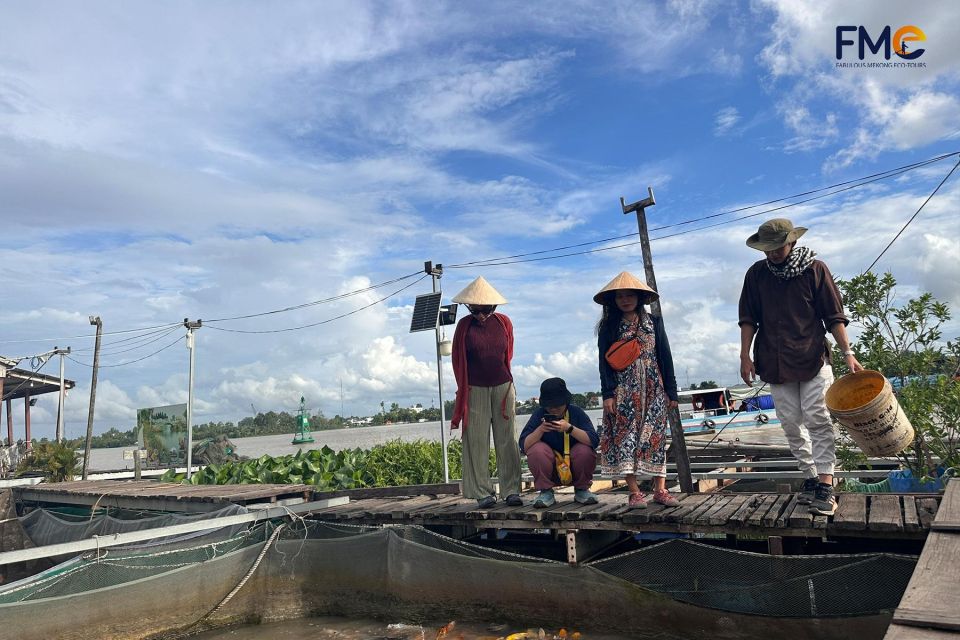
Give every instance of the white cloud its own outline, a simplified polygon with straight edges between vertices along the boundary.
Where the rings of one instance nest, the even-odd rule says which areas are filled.
[[[902,4],[890,1],[829,3],[766,0],[758,5],[761,11],[769,10],[775,15],[769,43],[758,57],[779,87],[788,87],[781,97],[779,110],[785,122],[797,134],[783,146],[787,151],[810,151],[839,141],[845,144],[825,165],[826,171],[848,166],[857,159],[875,157],[877,153],[891,149],[914,149],[957,134],[958,100],[950,92],[959,75],[955,62],[960,56],[960,43],[952,35],[960,21],[960,8],[953,2],[933,2],[911,5],[907,11]],[[838,25],[863,25],[876,31],[889,25],[893,31],[903,24],[915,24],[925,30],[928,39],[920,68],[836,68],[836,29]],[[838,129],[837,112],[842,104],[854,109],[856,126],[847,127],[853,137],[847,137]],[[848,47],[843,61],[856,60],[856,47]]]
[[[733,128],[741,119],[737,107],[728,106],[718,111],[715,117],[715,121],[714,134],[718,136],[723,136],[729,134]]]

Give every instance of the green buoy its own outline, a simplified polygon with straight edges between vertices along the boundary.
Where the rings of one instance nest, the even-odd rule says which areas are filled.
[[[298,423],[298,431],[292,440],[292,444],[314,443],[314,439],[310,433],[309,422],[306,412],[305,405],[305,398],[301,395],[300,409],[297,421]]]

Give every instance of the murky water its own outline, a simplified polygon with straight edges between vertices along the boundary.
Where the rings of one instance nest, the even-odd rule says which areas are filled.
[[[327,446],[336,451],[355,448],[368,449],[391,440],[413,441],[419,439],[438,442],[441,438],[441,427],[438,421],[432,422],[399,424],[313,432],[314,443],[307,445],[295,445],[291,443],[292,434],[286,434],[240,438],[233,440],[239,454],[253,458],[266,454],[276,456],[294,454],[301,448],[320,448]],[[757,428],[741,428],[718,437],[718,441],[735,439],[763,444],[785,444],[782,430],[778,428],[761,427]],[[133,469],[133,461],[123,459],[123,448],[93,449],[91,453],[91,469],[99,471]],[[515,429],[518,436],[529,418],[528,414],[515,417]],[[596,425],[603,413],[599,410],[590,410],[586,412]],[[448,427],[444,427],[447,439],[460,439],[460,430],[450,432]],[[710,435],[687,438],[687,442],[695,442],[701,438],[712,439]]]
[[[232,439],[239,454],[255,458],[265,454],[279,456],[294,454],[301,448],[318,449],[327,446],[336,451],[355,448],[368,449],[392,440],[414,441],[420,439],[431,441],[441,441],[441,427],[439,421],[419,423],[409,423],[312,432],[315,442],[308,445],[295,445],[291,443],[293,434],[283,434]],[[123,460],[123,448],[93,449],[91,453],[91,468],[97,470],[120,470],[133,467],[133,462]],[[529,415],[516,416],[515,425],[517,437],[529,419]],[[445,426],[445,437],[449,439],[460,439],[461,430],[451,431]],[[601,418],[601,410],[591,410],[587,413],[595,423]]]
[[[605,635],[582,633],[574,629],[526,629],[497,625],[454,623],[451,628],[450,623],[439,622],[432,624],[385,623],[371,620],[358,620],[335,617],[318,617],[261,625],[251,625],[207,632],[190,637],[196,640],[353,640],[493,640],[510,638],[514,640],[543,638],[547,640],[565,638],[569,640],[626,640],[626,636]]]

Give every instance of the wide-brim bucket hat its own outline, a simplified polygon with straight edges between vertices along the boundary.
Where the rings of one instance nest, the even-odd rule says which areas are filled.
[[[659,294],[645,283],[631,273],[624,271],[619,274],[614,278],[593,297],[595,302],[602,305],[608,303],[617,290],[636,290],[640,298],[640,304],[649,304],[655,301],[659,298]]]
[[[541,407],[556,407],[569,404],[572,398],[572,394],[569,391],[563,378],[550,378],[542,382],[540,389],[539,403]]]
[[[452,299],[455,302],[468,305],[499,305],[506,304],[507,300],[491,285],[481,276],[479,276]]]
[[[775,218],[767,221],[760,225],[758,232],[750,236],[746,241],[747,246],[760,251],[774,251],[798,239],[808,230],[804,227],[795,227],[789,219],[781,218]]]

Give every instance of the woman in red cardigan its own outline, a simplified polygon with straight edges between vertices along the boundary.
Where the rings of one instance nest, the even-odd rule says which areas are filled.
[[[457,384],[457,391],[451,426],[453,430],[463,424],[463,496],[477,500],[480,508],[492,508],[497,501],[489,469],[490,432],[492,427],[501,495],[509,506],[521,506],[520,489],[520,458],[515,436],[515,390],[510,366],[513,353],[513,325],[506,315],[495,312],[497,306],[507,302],[483,277],[479,277],[453,298],[454,302],[465,304],[471,313],[458,322],[453,339],[452,363]]]

